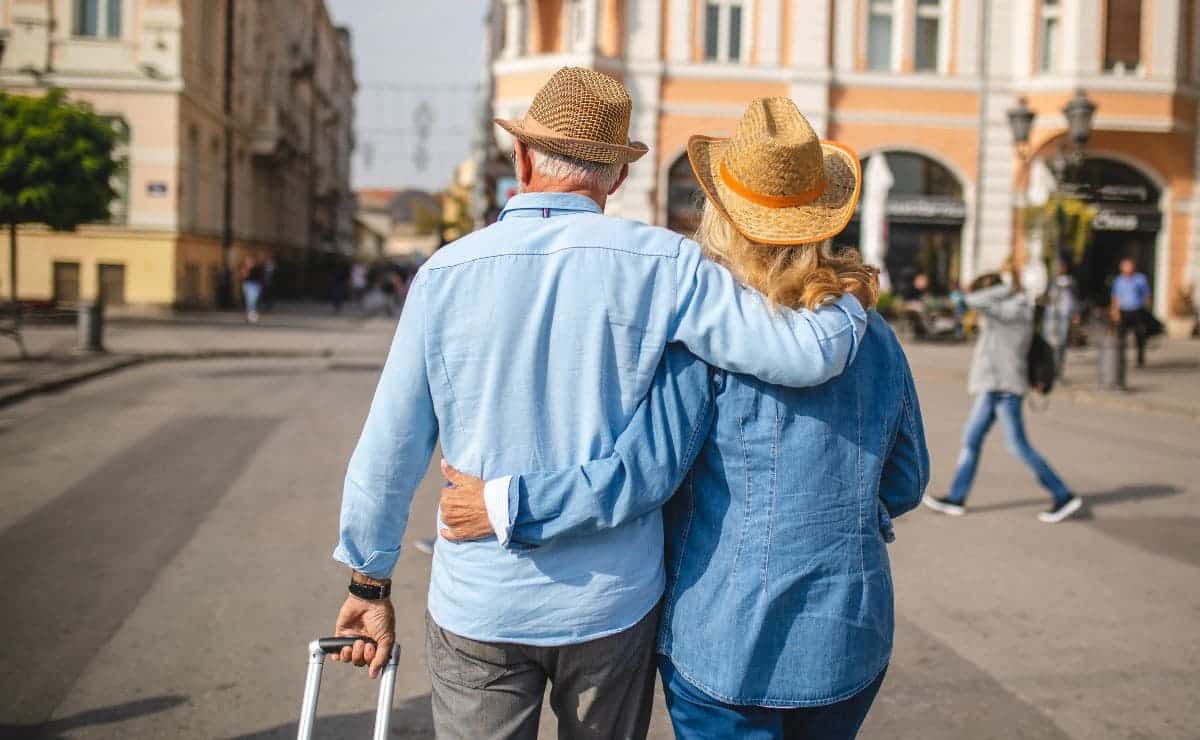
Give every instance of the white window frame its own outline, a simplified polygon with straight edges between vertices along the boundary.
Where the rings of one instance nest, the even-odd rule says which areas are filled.
[[[709,63],[722,63],[745,64],[749,62],[750,46],[752,39],[752,15],[754,11],[753,0],[705,0],[701,5],[701,61]],[[707,41],[708,29],[706,28],[709,4],[718,6],[717,54],[715,59],[709,59],[707,55]],[[731,10],[735,6],[741,8],[741,23],[739,43],[739,56],[735,59],[730,58],[730,40]]]
[[[1058,73],[1060,66],[1063,49],[1063,0],[1039,0],[1035,73],[1052,75]],[[1046,33],[1047,22],[1051,20],[1055,21],[1056,25],[1053,38]],[[1049,66],[1042,66],[1048,46],[1052,51],[1051,62]]]
[[[865,22],[862,31],[862,42],[866,64],[865,71],[874,72],[897,72],[901,70],[901,62],[903,51],[904,26],[901,22],[903,15],[903,0],[865,0],[866,7]],[[889,59],[886,67],[878,68],[872,67],[870,63],[870,31],[871,19],[873,15],[890,15],[891,25]]]
[[[918,74],[947,74],[949,67],[950,37],[950,30],[948,20],[948,0],[937,0],[936,5],[927,5],[923,6],[918,2],[914,2],[914,18],[911,30],[913,45],[913,58],[914,72]],[[933,69],[917,69],[916,64],[916,50],[918,21],[922,18],[936,18],[938,21],[937,56],[935,65]],[[895,9],[892,16],[895,18]]]
[[[86,34],[79,31],[78,6],[78,0],[71,0],[71,29],[73,38],[103,40],[120,40],[125,32],[126,18],[124,0],[96,0],[97,10],[97,29],[95,34]],[[112,34],[109,25],[111,6],[116,6],[119,19],[120,28],[118,33]]]

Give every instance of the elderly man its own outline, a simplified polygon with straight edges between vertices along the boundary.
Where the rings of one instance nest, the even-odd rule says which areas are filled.
[[[710,364],[791,386],[817,385],[845,370],[865,329],[866,315],[853,296],[815,312],[775,311],[757,294],[738,285],[727,271],[701,258],[698,245],[671,232],[603,215],[604,206],[646,147],[628,142],[631,101],[619,82],[589,70],[570,68],[558,71],[535,97],[523,121],[496,121],[513,135],[521,194],[511,199],[498,222],[440,250],[415,277],[364,428],[346,475],[337,559],[352,568],[350,593],[337,619],[336,634],[369,637],[337,656],[379,674],[394,639],[394,611],[387,594],[413,495],[440,435],[444,455],[465,472],[500,483],[486,491],[486,510],[499,532],[516,520],[519,501],[509,501],[507,475],[579,464],[608,452],[653,384],[670,376],[658,368],[669,343],[679,343]],[[436,543],[427,607],[427,649],[435,726],[439,738],[535,738],[546,683],[562,738],[638,738],[646,734],[653,697],[653,644],[664,582],[661,514],[656,510],[621,526],[527,550],[501,546],[496,539]]]

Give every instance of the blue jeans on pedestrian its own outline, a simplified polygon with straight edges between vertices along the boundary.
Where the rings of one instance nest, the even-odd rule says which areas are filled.
[[[698,689],[679,674],[668,657],[659,655],[659,666],[666,702],[676,736],[680,740],[854,740],[884,680],[885,668],[870,685],[845,700],[822,706],[785,709],[723,703]]]
[[[1024,462],[1036,476],[1040,484],[1052,493],[1056,504],[1066,501],[1071,495],[1070,491],[1040,455],[1033,449],[1026,436],[1022,415],[1023,395],[1004,392],[987,392],[979,395],[968,420],[963,439],[963,446],[948,500],[960,504],[964,503],[974,480],[984,440],[998,415],[1003,423],[1006,446],[1010,452]]]
[[[242,288],[245,306],[248,315],[256,313],[260,296],[263,288],[259,282],[247,280],[242,282]]]

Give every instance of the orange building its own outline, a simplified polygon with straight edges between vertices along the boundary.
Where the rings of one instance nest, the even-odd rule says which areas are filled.
[[[881,154],[892,176],[888,199],[888,268],[899,288],[920,271],[945,284],[998,266],[1012,252],[1032,160],[1052,158],[1065,136],[1064,104],[1082,87],[1097,107],[1085,162],[1074,177],[1097,185],[1089,191],[1101,210],[1083,272],[1087,291],[1099,301],[1119,256],[1132,255],[1152,278],[1157,311],[1164,313],[1171,290],[1196,280],[1200,254],[1200,193],[1193,189],[1200,160],[1197,101],[1200,89],[1200,12],[1191,0],[542,0],[501,0],[500,49],[494,64],[496,114],[519,117],[547,75],[563,65],[589,66],[623,80],[635,101],[632,136],[650,144],[652,153],[636,165],[610,211],[686,231],[693,224],[695,188],[683,151],[689,134],[729,135],[747,102],[758,95],[790,95],[822,135],[849,144],[865,159]],[[1006,113],[1023,96],[1036,114],[1027,152],[1015,146]],[[858,223],[851,223],[844,239],[857,240]]]

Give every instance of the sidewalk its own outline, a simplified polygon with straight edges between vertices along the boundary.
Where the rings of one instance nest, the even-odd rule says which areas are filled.
[[[298,304],[280,307],[277,311],[264,315],[258,325],[247,324],[239,312],[182,313],[152,318],[111,318],[106,321],[104,335],[105,353],[81,353],[77,351],[77,332],[74,323],[32,323],[25,326],[23,337],[30,358],[21,360],[15,343],[0,338],[0,406],[40,393],[56,390],[115,370],[148,361],[244,357],[315,357],[353,354],[353,334],[366,322],[393,323],[388,317],[368,318],[351,309],[335,316],[326,304]]]

